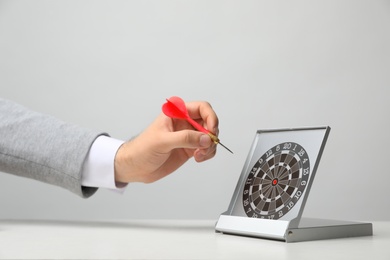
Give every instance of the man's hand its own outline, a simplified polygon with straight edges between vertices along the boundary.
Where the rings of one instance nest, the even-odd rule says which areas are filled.
[[[117,182],[127,183],[132,182],[139,182],[150,183],[158,180],[172,173],[192,157],[198,162],[204,161],[214,157],[216,150],[216,146],[208,135],[195,130],[190,124],[183,120],[172,119],[161,113],[152,124],[137,137],[123,144],[119,149],[115,158],[115,178]],[[218,117],[208,102],[192,102],[186,104],[189,116],[213,133],[218,135]]]

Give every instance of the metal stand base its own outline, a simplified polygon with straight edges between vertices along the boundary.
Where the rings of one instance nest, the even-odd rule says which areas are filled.
[[[242,235],[283,241],[288,242],[295,242],[316,240],[340,238],[366,236],[372,236],[373,232],[373,228],[372,223],[364,223],[345,221],[330,220],[303,218],[299,222],[298,227],[290,227],[290,221],[258,219],[225,215],[221,215],[215,227],[216,231],[228,234]]]
[[[285,242],[294,242],[316,240],[328,239],[341,238],[351,237],[368,236],[372,236],[373,232],[373,228],[372,223],[365,223],[346,221],[329,220],[319,219],[302,218],[299,224],[298,228],[291,228],[287,230],[285,238]]]

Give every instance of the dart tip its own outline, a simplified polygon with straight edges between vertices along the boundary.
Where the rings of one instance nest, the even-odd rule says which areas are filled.
[[[231,153],[234,154],[232,151],[220,142],[218,142],[219,144]]]

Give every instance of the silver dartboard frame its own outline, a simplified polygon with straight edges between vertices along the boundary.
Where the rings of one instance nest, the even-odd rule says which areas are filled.
[[[313,183],[316,172],[330,132],[330,126],[310,127],[258,130],[253,141],[231,200],[227,211],[221,214],[215,228],[218,232],[279,240],[290,242],[354,236],[372,235],[372,224],[341,221],[333,221],[302,218],[303,211]]]

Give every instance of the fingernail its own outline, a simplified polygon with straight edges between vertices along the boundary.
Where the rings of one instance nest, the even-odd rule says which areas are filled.
[[[207,135],[202,135],[200,138],[200,146],[203,147],[208,147],[210,144],[210,140],[211,140],[209,136]]]

